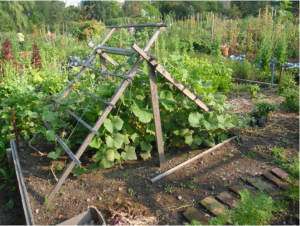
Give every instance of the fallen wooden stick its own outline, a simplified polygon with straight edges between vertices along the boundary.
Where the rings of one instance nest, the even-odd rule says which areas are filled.
[[[190,163],[191,163],[196,160],[204,156],[205,155],[210,153],[216,149],[233,140],[237,138],[237,136],[235,136],[233,137],[228,139],[222,143],[219,144],[207,150],[192,158],[182,163],[167,171],[159,175],[152,179],[151,180],[152,184],[153,183],[169,175],[179,169]]]

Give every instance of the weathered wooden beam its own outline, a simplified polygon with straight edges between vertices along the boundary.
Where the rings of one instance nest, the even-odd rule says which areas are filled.
[[[79,160],[74,154],[68,147],[61,139],[56,133],[55,135],[56,137],[58,142],[61,146],[67,153],[76,165],[80,165],[82,163]],[[46,122],[44,122],[45,127],[49,130],[51,130],[52,129],[50,125]]]
[[[163,140],[161,124],[161,121],[159,107],[159,103],[157,89],[157,85],[155,72],[155,68],[149,62],[148,65],[148,71],[150,83],[151,96],[152,102],[153,116],[154,114],[155,131],[156,139],[160,166],[162,166],[165,161],[164,151]]]
[[[137,27],[168,27],[168,24],[164,23],[159,23],[157,24],[136,24],[124,25],[120,25],[106,26],[106,28],[122,28]]]
[[[188,97],[193,101],[200,107],[206,111],[209,111],[209,109],[202,101],[198,99],[196,95],[190,92],[184,85],[179,82],[166,71],[163,67],[163,66],[157,63],[155,62],[157,61],[150,59],[152,58],[145,53],[142,49],[135,44],[133,44],[132,48],[137,52],[146,60],[153,66],[154,66],[157,71],[162,75],[170,82],[174,85],[180,90]]]
[[[153,183],[167,176],[176,171],[200,158],[204,157],[203,156],[208,154],[222,146],[227,143],[237,138],[237,136],[235,136],[226,140],[222,143],[219,144],[209,149],[182,163],[167,171],[159,175],[152,179],[151,180],[152,184]]]
[[[48,201],[51,201],[56,193],[60,188],[68,176],[71,172],[75,165],[75,161],[72,161],[67,167],[56,184],[51,191],[48,197]],[[119,88],[115,93],[110,102],[115,105],[117,101],[118,101],[122,94],[126,89],[130,82],[130,81],[126,80],[123,80],[119,87]],[[93,128],[97,131],[98,131],[100,127],[103,123],[112,109],[112,107],[111,106],[107,106],[100,117],[97,121]],[[86,138],[76,153],[76,157],[80,158],[94,136],[94,134],[90,133]],[[142,64],[144,60],[142,57],[139,57],[127,75],[129,77],[134,77],[137,71],[140,67]],[[162,28],[158,28],[154,34],[149,41],[144,49],[144,51],[148,51],[160,32],[161,32]]]
[[[76,119],[87,128],[96,135],[99,136],[100,136],[98,132],[95,130],[88,124],[73,112],[71,110],[67,109],[66,111]]]
[[[129,77],[126,75],[121,75],[105,71],[103,71],[99,69],[89,66],[85,66],[88,67],[90,69],[101,72],[101,73],[117,77],[120,77],[126,79],[133,79],[133,77]]]
[[[80,90],[82,92],[83,92],[88,95],[106,104],[114,108],[115,108],[115,105],[107,101],[92,94],[80,88],[77,89]]]

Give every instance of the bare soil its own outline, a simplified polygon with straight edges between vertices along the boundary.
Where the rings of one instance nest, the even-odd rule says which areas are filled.
[[[275,146],[284,147],[289,158],[297,156],[299,148],[299,114],[285,112],[280,108],[271,114],[271,119],[265,123],[265,127],[240,129],[243,139],[235,140],[197,161],[181,169],[167,177],[153,184],[148,180],[208,149],[201,146],[196,150],[192,150],[188,147],[179,149],[170,147],[166,152],[166,163],[162,168],[158,168],[158,157],[156,151],[152,152],[152,158],[147,161],[130,161],[95,174],[89,173],[76,177],[70,175],[49,205],[43,205],[45,197],[56,183],[54,176],[51,171],[51,165],[64,167],[71,160],[66,156],[54,161],[46,157],[52,147],[46,144],[40,144],[41,150],[45,155],[41,156],[30,148],[26,153],[20,154],[20,158],[26,185],[28,190],[31,206],[36,224],[57,224],[86,211],[89,205],[94,205],[101,211],[108,222],[113,222],[111,217],[115,210],[132,219],[150,219],[144,224],[185,224],[182,213],[186,208],[193,205],[205,214],[209,214],[198,202],[209,195],[215,196],[223,191],[228,191],[228,186],[245,182],[241,179],[255,177],[278,166],[271,160],[271,156],[265,151]],[[232,111],[240,116],[244,116],[252,111],[254,104],[249,94],[244,92],[230,94],[229,102],[237,107]],[[267,89],[257,94],[264,100],[278,105],[283,100],[274,94],[274,89]],[[295,211],[290,209],[280,215],[272,224],[282,224],[285,217]],[[92,162],[91,153],[86,153],[81,159],[84,166],[88,167]],[[62,172],[54,167],[55,174],[58,179]],[[177,196],[183,196],[180,201]]]

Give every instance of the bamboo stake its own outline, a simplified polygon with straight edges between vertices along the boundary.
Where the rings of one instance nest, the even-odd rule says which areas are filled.
[[[154,183],[159,180],[165,177],[187,165],[197,160],[205,155],[206,155],[217,149],[227,143],[228,143],[233,140],[237,138],[237,136],[235,136],[233,137],[228,139],[222,143],[219,144],[211,148],[196,156],[184,162],[169,170],[163,173],[152,179],[151,180],[152,183]]]

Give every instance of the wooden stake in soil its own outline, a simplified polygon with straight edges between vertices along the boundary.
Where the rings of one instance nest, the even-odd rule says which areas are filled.
[[[212,18],[211,29],[211,41],[213,41],[213,37],[214,27],[214,14],[212,14]]]
[[[237,138],[237,136],[235,136],[233,137],[228,139],[222,143],[219,144],[211,148],[196,156],[184,162],[169,170],[163,173],[152,179],[151,180],[152,184],[153,183],[163,178],[180,169],[186,165],[187,165],[197,160],[205,155],[210,153],[215,150],[227,143],[228,143],[233,140]]]
[[[159,103],[157,91],[157,84],[156,80],[155,67],[148,63],[148,69],[150,84],[151,94],[152,102],[152,106],[154,118],[155,130],[156,139],[157,143],[157,147],[159,156],[159,161],[161,167],[165,161],[163,143],[162,131],[161,126],[161,121],[159,109]]]

